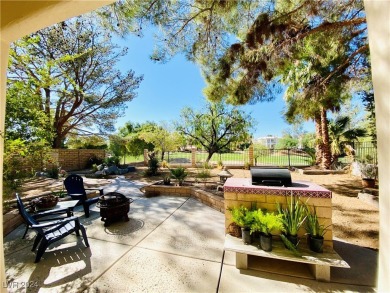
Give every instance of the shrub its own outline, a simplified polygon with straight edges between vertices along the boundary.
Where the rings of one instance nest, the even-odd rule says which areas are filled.
[[[59,168],[57,167],[53,167],[47,171],[47,175],[48,173],[47,177],[49,178],[58,179],[59,177]]]
[[[118,165],[119,163],[120,158],[117,156],[110,156],[112,157],[108,157],[104,159],[104,162],[107,166]]]
[[[62,191],[53,191],[52,194],[54,196],[56,196],[60,198],[65,198],[67,196],[67,192],[64,190],[60,190]]]
[[[98,156],[92,155],[94,156],[91,156],[88,160],[86,167],[89,168],[90,168],[94,165],[98,165],[102,164],[104,160],[103,159],[96,157]]]
[[[202,181],[206,181],[207,179],[211,177],[211,173],[210,170],[206,169],[201,170],[197,175],[197,178],[201,179]]]
[[[148,164],[148,168],[145,172],[145,176],[154,176],[158,175],[159,164],[158,159],[153,156],[149,156],[150,160],[149,158]]]
[[[203,167],[205,169],[212,169],[213,168],[211,164],[208,162],[204,162]]]
[[[232,217],[232,221],[242,228],[250,229],[252,225],[254,220],[253,217],[253,212],[251,211],[247,208],[243,206],[238,207],[228,208],[228,209],[231,213]]]
[[[181,186],[185,178],[187,177],[188,173],[187,173],[185,168],[181,167],[177,167],[179,168],[171,169],[170,168],[171,174],[171,175],[173,178],[178,180],[179,186]]]

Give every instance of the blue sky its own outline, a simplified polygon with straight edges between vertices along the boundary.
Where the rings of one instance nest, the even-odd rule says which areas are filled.
[[[176,56],[171,60],[164,64],[157,64],[149,59],[154,47],[154,41],[151,32],[145,34],[143,38],[132,36],[122,39],[116,38],[115,41],[118,45],[128,47],[128,54],[123,58],[118,66],[120,70],[125,71],[130,69],[134,70],[137,75],[143,74],[144,78],[137,92],[139,96],[127,104],[126,115],[117,120],[116,128],[128,121],[141,123],[149,120],[156,122],[178,120],[182,109],[187,106],[197,109],[201,108],[205,101],[201,91],[205,85],[203,78],[197,65],[188,61],[182,56]],[[257,123],[253,132],[255,138],[269,134],[273,135],[280,136],[285,129],[289,128],[288,124],[284,122],[281,112],[284,106],[284,102],[281,94],[272,102],[262,103],[258,103],[254,105],[246,105],[241,108],[246,112],[250,113]],[[304,128],[309,131],[314,131],[314,124],[310,122],[305,124]]]

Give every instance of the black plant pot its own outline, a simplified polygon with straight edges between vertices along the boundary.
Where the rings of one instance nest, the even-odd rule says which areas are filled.
[[[260,246],[262,250],[267,251],[272,251],[272,236],[271,234],[267,234],[261,233],[260,236]]]
[[[318,253],[322,253],[323,251],[323,246],[324,238],[321,236],[314,237],[310,235],[309,236],[309,246],[310,250],[311,250]]]
[[[260,233],[261,232],[253,232],[251,235],[252,243],[254,242],[258,242],[259,241]]]
[[[242,239],[245,245],[246,244],[251,244],[252,242],[250,231],[250,230],[245,228],[241,228],[242,235]]]
[[[298,242],[299,240],[297,235],[292,235],[288,234],[287,236],[286,234],[286,238],[296,247],[298,244]]]

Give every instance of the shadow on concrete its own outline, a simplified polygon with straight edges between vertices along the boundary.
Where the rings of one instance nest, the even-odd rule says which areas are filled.
[[[349,269],[335,268],[331,268],[331,278],[332,282],[337,282],[347,284],[362,285],[374,287],[376,286],[377,276],[378,256],[378,252],[373,250],[337,240],[333,240],[334,248],[341,257],[348,263],[351,268]]]
[[[131,234],[143,228],[144,224],[144,221],[138,219],[130,218],[129,217],[129,221],[124,225],[123,226],[123,222],[119,222],[113,223],[109,226],[105,227],[104,228],[105,233],[112,235],[122,235],[122,236]]]

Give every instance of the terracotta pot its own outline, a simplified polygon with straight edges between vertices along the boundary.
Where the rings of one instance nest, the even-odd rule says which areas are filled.
[[[362,180],[362,184],[363,188],[375,188],[375,179],[367,178],[363,178]]]

